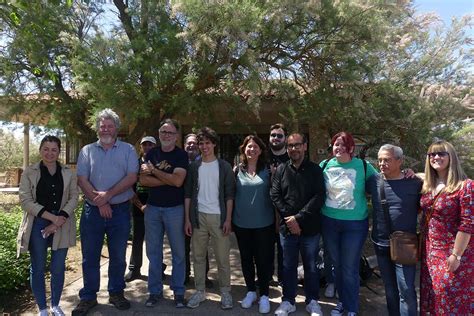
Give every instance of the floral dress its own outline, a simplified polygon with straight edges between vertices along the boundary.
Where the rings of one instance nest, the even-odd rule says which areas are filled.
[[[446,272],[447,259],[453,252],[454,242],[458,231],[472,234],[473,230],[474,202],[473,190],[474,182],[470,180],[465,180],[461,189],[452,193],[442,193],[436,198],[430,193],[423,194],[421,198],[421,206],[425,223],[427,212],[432,212],[428,225],[428,232],[423,234],[421,272],[421,291],[420,295],[421,315],[474,315],[474,242],[472,237],[463,255],[459,268],[454,272]],[[434,202],[435,204],[432,211],[430,210]]]

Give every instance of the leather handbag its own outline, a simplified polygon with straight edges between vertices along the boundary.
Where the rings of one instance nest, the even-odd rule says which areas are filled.
[[[394,231],[392,232],[390,216],[389,215],[389,207],[385,195],[384,180],[382,177],[381,182],[380,194],[382,209],[383,209],[386,221],[387,226],[390,233],[389,239],[391,260],[396,263],[404,265],[413,265],[417,263],[419,259],[419,242],[418,235],[414,233],[401,231]]]
[[[404,265],[413,265],[417,263],[419,259],[419,244],[418,235],[414,233],[399,231],[394,231],[390,236],[390,250],[391,260],[396,263]]]

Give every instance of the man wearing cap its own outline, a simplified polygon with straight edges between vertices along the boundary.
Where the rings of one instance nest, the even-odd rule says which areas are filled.
[[[137,182],[135,189],[135,194],[132,199],[133,205],[133,235],[132,248],[129,266],[129,271],[125,277],[125,281],[128,282],[142,278],[141,271],[143,252],[143,244],[145,236],[144,215],[144,211],[148,195],[148,188]],[[139,161],[140,166],[146,162],[145,157],[149,150],[156,146],[156,139],[152,136],[144,136],[140,142],[141,154]]]

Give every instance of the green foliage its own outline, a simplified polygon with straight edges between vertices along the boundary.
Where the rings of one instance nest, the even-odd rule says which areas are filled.
[[[29,253],[21,254],[19,258],[16,258],[16,253],[17,249],[16,238],[21,221],[23,212],[19,206],[15,206],[7,210],[0,206],[0,291],[2,294],[6,294],[17,291],[28,285],[29,275],[29,268],[30,264]],[[79,227],[80,217],[82,210],[82,203],[75,209],[76,219],[76,227]],[[50,260],[50,253],[48,250],[48,263]],[[79,229],[77,229],[77,236],[79,239]]]
[[[7,293],[18,289],[27,285],[29,273],[29,265],[30,263],[28,255],[22,254],[17,260],[16,255],[16,238],[19,226],[21,222],[22,212],[19,207],[16,207],[8,212],[3,209],[0,209],[0,292]]]
[[[23,142],[19,140],[15,139],[13,134],[0,129],[0,144],[2,144],[0,147],[0,171],[4,171],[13,168],[18,168],[22,167],[23,163]],[[37,144],[31,142],[30,147],[30,161],[39,161],[39,149]]]
[[[452,138],[450,140],[453,144],[456,149],[461,161],[464,170],[469,178],[474,179],[474,122],[470,121],[463,124],[452,134]]]
[[[8,104],[14,113],[34,113],[33,118],[51,115],[50,123],[65,130],[67,134],[87,141],[95,136],[87,126],[86,117],[105,107],[112,107],[123,114],[124,126],[130,126],[128,138],[134,142],[146,132],[156,132],[156,123],[164,116],[182,115],[192,117],[197,124],[212,120],[215,109],[223,104],[234,115],[250,110],[258,118],[260,104],[265,97],[290,106],[280,114],[286,118],[288,125],[307,124],[326,131],[324,139],[341,130],[349,130],[356,135],[363,135],[372,147],[384,142],[392,142],[402,145],[408,154],[417,158],[435,135],[436,126],[450,124],[469,115],[461,103],[472,84],[472,40],[467,32],[472,25],[472,17],[454,20],[451,28],[442,26],[434,15],[415,15],[413,2],[407,4],[356,0],[327,1],[276,0],[272,1],[127,1],[115,0],[113,9],[117,14],[108,12],[110,6],[98,1],[17,2],[4,6],[0,12],[1,26],[8,41],[7,49],[0,53],[0,91],[9,96],[16,96]],[[32,91],[52,96],[43,100],[18,96]]]

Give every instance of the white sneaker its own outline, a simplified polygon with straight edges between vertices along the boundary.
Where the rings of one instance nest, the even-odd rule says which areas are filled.
[[[323,314],[320,306],[316,300],[311,300],[309,304],[306,305],[306,311],[312,316],[322,316]]]
[[[62,310],[59,306],[53,306],[51,309],[51,314],[54,316],[65,316],[64,312]]]
[[[264,314],[269,313],[270,311],[270,304],[268,296],[263,295],[260,297],[259,304],[259,313]]]
[[[247,309],[251,307],[254,302],[256,302],[257,298],[257,295],[255,291],[248,291],[246,295],[242,300],[241,302],[241,306],[242,308]]]
[[[274,315],[281,316],[287,316],[288,314],[296,311],[296,306],[287,301],[283,301],[277,309]]]
[[[38,316],[49,316],[48,310],[47,309],[43,309],[39,311]]]
[[[328,283],[324,293],[325,297],[329,298],[333,298],[335,295],[335,284],[333,283]]]

